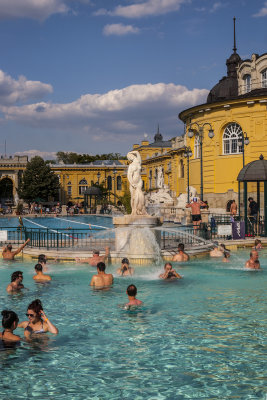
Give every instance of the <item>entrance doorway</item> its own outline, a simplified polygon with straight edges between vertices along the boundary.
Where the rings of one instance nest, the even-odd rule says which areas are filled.
[[[2,178],[4,179],[0,180],[0,202],[1,204],[12,205],[13,203],[13,183],[11,179],[9,178]]]

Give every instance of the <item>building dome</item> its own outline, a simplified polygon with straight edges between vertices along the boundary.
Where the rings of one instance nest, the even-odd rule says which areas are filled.
[[[253,161],[243,167],[241,171],[240,171],[238,175],[237,180],[242,182],[247,181],[247,182],[258,181],[267,181],[267,160],[264,160],[264,158],[262,154],[259,159],[260,160]]]

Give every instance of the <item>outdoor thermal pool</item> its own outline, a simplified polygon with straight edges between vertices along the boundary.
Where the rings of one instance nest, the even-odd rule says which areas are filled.
[[[46,313],[59,330],[58,336],[44,334],[32,343],[24,343],[15,350],[5,350],[0,352],[1,373],[0,388],[1,397],[9,400],[30,399],[82,400],[87,399],[224,399],[265,399],[265,384],[264,373],[266,365],[266,271],[267,259],[264,249],[260,258],[263,271],[247,271],[242,268],[249,251],[233,253],[230,263],[226,264],[219,260],[205,259],[195,260],[183,265],[176,264],[177,270],[185,279],[174,282],[167,282],[157,279],[162,266],[137,267],[133,277],[116,277],[116,266],[109,266],[107,271],[115,273],[114,286],[108,290],[93,290],[88,285],[95,268],[86,265],[66,264],[49,265],[49,272],[54,280],[49,284],[35,283],[32,279],[34,263],[10,262],[0,261],[0,287],[1,309],[11,309],[18,313],[20,321],[26,320],[27,305],[36,298],[41,299]],[[14,270],[22,270],[24,274],[24,284],[29,289],[18,295],[8,295],[5,289]],[[125,292],[129,283],[137,284],[138,298],[144,301],[144,306],[135,310],[124,310],[123,305],[127,300]],[[23,336],[23,329],[16,329],[17,333]]]

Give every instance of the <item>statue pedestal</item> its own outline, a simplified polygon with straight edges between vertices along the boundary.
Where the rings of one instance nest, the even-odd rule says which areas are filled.
[[[160,251],[161,231],[152,229],[162,225],[162,218],[143,215],[133,216],[135,215],[128,215],[121,217],[113,217],[113,223],[115,228],[115,245],[116,257],[121,258],[127,257],[134,263],[143,264],[147,264],[160,259]]]

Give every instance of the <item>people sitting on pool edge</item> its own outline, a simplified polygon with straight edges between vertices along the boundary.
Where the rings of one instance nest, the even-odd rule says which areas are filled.
[[[52,323],[44,313],[41,301],[38,298],[28,305],[28,309],[26,315],[29,319],[28,321],[24,321],[18,324],[18,327],[24,328],[24,335],[27,339],[31,337],[32,334],[37,334],[49,332],[54,334],[58,334],[58,330]]]
[[[121,267],[117,269],[117,274],[120,276],[132,276],[134,274],[134,270],[133,268],[129,266],[129,262],[128,258],[123,258],[121,263]]]
[[[24,288],[24,285],[22,284],[23,278],[23,272],[19,271],[16,271],[12,273],[11,278],[11,283],[7,286],[6,291],[9,293],[16,293],[22,291],[20,290]]]
[[[138,306],[144,303],[136,298],[137,293],[137,289],[135,285],[132,284],[128,286],[126,292],[127,293],[129,302],[124,306],[127,308],[128,308],[132,306]]]
[[[97,265],[97,275],[93,275],[90,285],[96,288],[101,288],[106,287],[112,285],[113,281],[113,275],[111,274],[106,274],[105,272],[106,266],[104,262],[99,262]]]
[[[15,256],[20,253],[23,249],[30,241],[30,239],[27,239],[24,244],[20,246],[17,250],[13,251],[12,250],[12,246],[13,245],[9,244],[3,248],[2,255],[3,259],[8,260],[14,260]]]
[[[98,266],[96,265],[100,262],[102,262],[104,263],[108,258],[110,254],[110,249],[111,248],[107,247],[105,249],[105,254],[102,256],[98,255],[100,254],[99,250],[93,250],[93,256],[85,259],[76,258],[76,262],[85,263],[87,263],[92,266]]]
[[[178,253],[173,256],[172,261],[179,262],[177,261],[184,262],[185,262],[189,260],[189,256],[184,251],[184,245],[183,243],[179,243],[178,246]]]
[[[258,252],[257,250],[252,250],[250,253],[250,259],[246,262],[245,267],[245,268],[252,269],[260,269],[260,264],[258,258],[259,257]]]
[[[19,320],[18,316],[15,312],[7,310],[3,310],[1,314],[2,314],[2,326],[4,329],[1,335],[1,340],[4,342],[19,342],[21,338],[17,335],[13,334],[13,331],[17,328]]]
[[[163,273],[159,275],[159,277],[165,280],[170,280],[177,279],[182,279],[182,275],[181,277],[172,267],[172,264],[170,262],[166,262],[164,266],[164,271]]]
[[[261,240],[257,239],[256,238],[253,249],[256,250],[257,250],[257,251],[262,249],[262,245]]]
[[[40,281],[38,282],[45,281],[50,281],[52,280],[51,276],[44,274],[43,273],[43,269],[42,264],[38,263],[39,264],[36,264],[34,268],[35,268],[36,275],[33,276],[33,279],[36,281]]]

